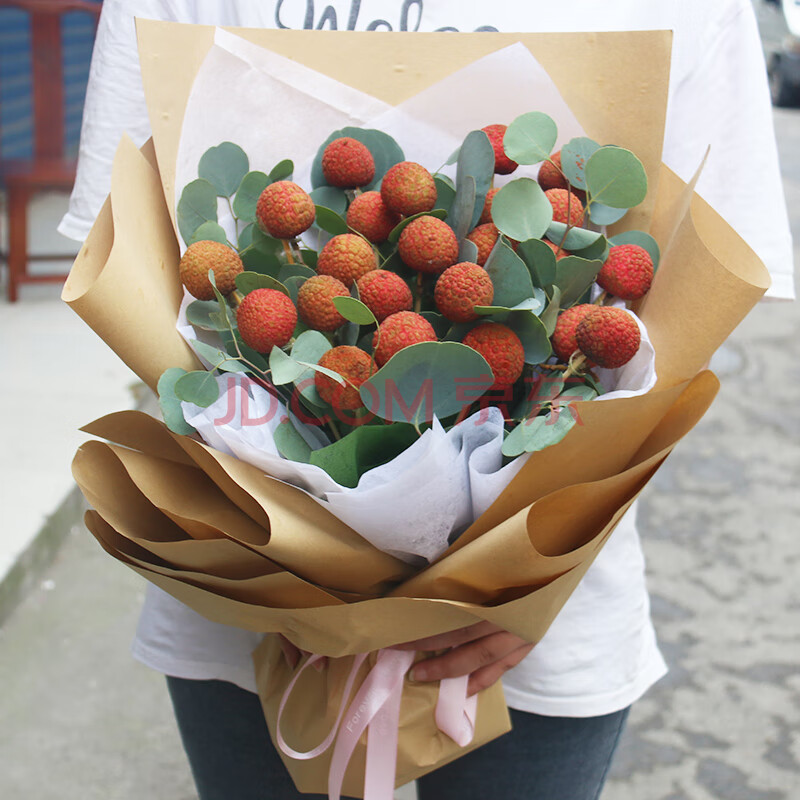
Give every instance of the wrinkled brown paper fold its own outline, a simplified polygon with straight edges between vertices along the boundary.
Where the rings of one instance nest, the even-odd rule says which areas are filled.
[[[162,423],[135,411],[112,414],[84,428],[104,440],[82,445],[73,463],[74,477],[93,507],[86,524],[106,551],[209,619],[255,631],[282,633],[303,649],[332,657],[327,670],[302,674],[300,698],[285,718],[284,733],[292,747],[314,746],[324,738],[352,655],[488,620],[532,641],[540,640],[618,522],[669,453],[705,412],[719,387],[714,375],[699,370],[765,291],[769,282],[765,267],[728,225],[660,162],[671,36],[666,32],[537,35],[477,34],[379,34],[236,30],[238,34],[394,104],[480,57],[521,40],[546,68],[590,136],[631,148],[643,161],[652,187],[647,201],[624,217],[624,227],[650,229],[662,248],[662,260],[652,290],[639,310],[656,348],[658,387],[643,397],[575,404],[579,422],[561,443],[533,455],[499,498],[433,565],[415,575],[405,563],[378,551],[303,492],[192,439],[171,434]],[[198,368],[197,360],[174,328],[182,291],[177,276],[178,248],[173,228],[174,168],[184,107],[196,72],[212,41],[212,28],[139,21],[138,29],[154,142],[141,152],[124,139],[116,156],[110,196],[65,285],[64,298],[151,388],[167,367]],[[408,684],[403,693],[397,784],[411,779],[466,752],[434,729],[434,687]],[[273,735],[277,704],[291,675],[272,636],[254,654],[259,691]],[[509,729],[499,683],[481,695],[474,747]],[[287,765],[302,791],[325,792],[328,758]],[[363,745],[350,768],[344,791],[360,796]]]

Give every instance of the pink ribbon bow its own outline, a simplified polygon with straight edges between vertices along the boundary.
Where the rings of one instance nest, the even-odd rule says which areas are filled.
[[[280,723],[284,708],[299,676],[307,667],[321,660],[322,656],[312,655],[296,673],[287,687],[280,703],[276,728],[279,747],[286,755],[299,760],[311,759],[323,753],[335,742],[329,773],[328,800],[339,800],[345,771],[361,735],[367,730],[366,763],[364,785],[364,800],[392,800],[395,781],[400,707],[404,677],[414,662],[414,652],[387,648],[378,651],[376,663],[365,679],[346,711],[345,706],[358,671],[367,657],[366,653],[356,655],[344,689],[342,704],[333,727],[323,742],[308,752],[296,751],[287,744],[281,732]],[[463,748],[473,739],[478,696],[467,697],[468,676],[441,680],[435,715],[436,726]]]

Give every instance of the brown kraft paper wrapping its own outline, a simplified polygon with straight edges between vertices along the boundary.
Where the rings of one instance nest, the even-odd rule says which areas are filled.
[[[307,495],[134,411],[110,415],[85,428],[110,442],[84,444],[73,462],[76,479],[96,510],[87,513],[87,525],[108,553],[210,619],[255,631],[283,633],[301,648],[336,658],[325,672],[306,671],[302,697],[334,698],[350,656],[486,620],[538,642],[584,574],[616,524],[679,439],[698,421],[712,400],[718,385],[711,373],[695,374],[768,287],[766,268],[720,217],[660,163],[670,44],[669,32],[536,35],[368,34],[289,31],[236,30],[238,34],[394,104],[477,58],[521,40],[547,69],[590,136],[631,148],[642,159],[652,187],[647,199],[617,226],[650,229],[662,248],[662,261],[652,291],[639,310],[656,347],[659,382],[653,393],[629,399],[575,404],[581,420],[561,443],[533,456],[494,504],[431,567],[413,576],[405,564],[376,550]],[[143,74],[154,133],[154,143],[139,152],[125,139],[117,152],[110,196],[65,285],[64,298],[150,387],[167,367],[198,368],[197,360],[174,327],[182,292],[177,277],[178,247],[173,228],[174,168],[184,104],[214,29],[139,21]],[[465,752],[445,743],[433,764],[425,744],[432,735],[430,687],[407,685],[404,695],[398,784]],[[267,718],[271,720],[289,675],[270,636],[255,654],[256,675]],[[476,741],[488,741],[508,728],[500,685],[481,696]],[[326,791],[326,762],[289,766],[304,791]],[[305,714],[314,719],[319,707],[305,701],[287,720],[286,739],[301,747]],[[338,57],[356,40],[371,60],[372,70],[356,70],[355,60]],[[359,761],[352,766],[346,791],[357,796]],[[417,705],[428,709],[428,716],[411,712]],[[608,103],[595,102],[600,90]]]

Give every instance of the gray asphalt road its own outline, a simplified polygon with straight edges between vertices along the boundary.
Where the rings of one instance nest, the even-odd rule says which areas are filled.
[[[641,523],[649,562],[654,615],[671,673],[635,707],[603,800],[794,800],[800,796],[800,597],[797,586],[800,546],[797,525],[800,497],[795,491],[800,473],[800,316],[795,304],[760,305],[712,362],[724,385],[712,410],[660,471],[642,503]],[[0,797],[16,800],[190,800],[194,795],[161,679],[133,662],[127,654],[143,589],[138,577],[106,556],[78,526],[49,573],[0,633]],[[800,242],[800,110],[775,113],[796,242]]]

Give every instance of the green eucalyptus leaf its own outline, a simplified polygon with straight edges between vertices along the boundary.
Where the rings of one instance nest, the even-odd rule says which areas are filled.
[[[644,248],[650,255],[653,261],[654,270],[657,269],[660,259],[660,249],[658,244],[652,236],[642,231],[636,230],[631,230],[619,234],[613,237],[609,240],[609,244],[613,246],[625,244],[635,244]]]
[[[572,250],[571,254],[589,260],[596,260],[605,261],[608,255],[609,245],[604,236],[600,236],[591,244],[586,247]]]
[[[240,185],[249,168],[249,162],[246,153],[237,145],[230,142],[224,142],[217,146],[209,148],[201,157],[198,166],[198,175],[213,185],[217,194],[226,197],[231,197]]]
[[[317,226],[323,230],[334,235],[344,234],[349,232],[349,228],[344,218],[332,210],[323,206],[316,205],[316,216],[315,221]]]
[[[317,364],[324,353],[331,349],[332,345],[326,336],[317,330],[308,330],[298,335],[291,349],[291,356],[297,362]],[[298,377],[294,383],[296,389],[305,400],[318,407],[326,405],[319,396],[314,382],[314,370],[307,368]]]
[[[623,218],[629,209],[626,208],[613,208],[600,203],[592,202],[588,207],[589,217],[592,223],[599,226],[611,225]]]
[[[238,372],[242,373],[247,372],[247,368],[239,361],[235,358],[233,358],[226,352],[199,340],[192,340],[191,344],[193,348],[198,354],[212,365],[212,368],[228,372]]]
[[[190,242],[193,234],[203,223],[210,221],[217,222],[217,191],[211,183],[203,179],[199,179],[189,183],[183,190],[177,208],[177,219],[179,231],[184,242]]]
[[[270,179],[265,173],[258,171],[253,171],[247,173],[242,179],[237,189],[232,205],[234,214],[241,220],[247,222],[254,222],[257,204],[262,192],[270,184]],[[240,236],[240,246],[242,246]]]
[[[534,287],[544,288],[549,286],[555,281],[556,267],[556,257],[552,249],[539,238],[520,242],[516,251],[528,269]]]
[[[170,431],[180,435],[190,435],[196,433],[195,429],[185,421],[180,400],[175,393],[175,382],[188,373],[184,369],[173,367],[167,369],[160,377],[157,384],[157,390],[159,397],[159,405],[165,422]]]
[[[229,328],[227,324],[217,316],[219,313],[219,306],[216,300],[203,301],[197,300],[189,304],[186,309],[186,316],[187,320],[192,326],[206,330],[221,330]],[[230,314],[231,322],[235,321],[232,310],[228,308],[228,313]]]
[[[418,434],[411,425],[396,423],[391,425],[363,426],[357,427],[340,440],[328,446],[311,452],[309,462],[323,469],[340,485],[354,488],[363,474],[369,470],[388,462],[404,451],[417,440]]]
[[[333,298],[334,305],[341,315],[346,319],[358,325],[377,325],[377,321],[371,310],[361,301],[353,297],[342,296]]]
[[[288,355],[279,347],[273,346],[269,355],[269,368],[271,372],[271,380],[274,385],[279,386],[296,381],[307,369],[300,364],[292,357]]]
[[[346,194],[344,190],[339,188],[324,185],[314,189],[310,192],[310,196],[315,204],[329,209],[342,216],[346,214],[348,202]]]
[[[510,313],[504,324],[516,333],[523,345],[525,362],[529,364],[536,364],[545,362],[550,356],[552,352],[549,336],[543,322],[534,312],[526,310],[517,310]]]
[[[437,191],[437,199],[434,207],[437,209],[443,209],[449,212],[452,206],[456,193],[455,185],[447,176],[439,175],[435,175],[434,181]]]
[[[269,181],[272,183],[287,180],[291,180],[294,169],[294,164],[292,160],[288,159],[284,159],[277,164],[269,173]]]
[[[207,407],[214,403],[219,397],[219,388],[213,373],[203,370],[190,371],[178,378],[174,385],[175,394],[179,400],[192,403],[201,407]]]
[[[561,305],[565,308],[575,304],[594,281],[602,266],[602,262],[598,260],[587,260],[574,256],[568,256],[557,261],[555,283],[561,291]]]
[[[460,177],[455,196],[446,222],[454,232],[459,242],[464,239],[472,227],[473,212],[476,204],[476,182],[474,177],[469,175]]]
[[[520,422],[505,439],[502,448],[502,453],[509,457],[516,457],[525,452],[537,452],[558,443],[569,433],[576,421],[567,409],[555,411]]]
[[[421,315],[431,324],[438,339],[444,338],[451,326],[450,321],[445,318],[442,314],[434,311],[422,311]]]
[[[598,143],[586,137],[575,137],[561,148],[561,168],[571,185],[584,191],[586,186],[584,173],[586,162],[600,147]]]
[[[382,419],[414,423],[431,421],[435,415],[441,419],[458,412],[465,403],[464,396],[465,389],[480,394],[492,385],[493,379],[490,367],[483,357],[470,347],[456,342],[423,342],[406,347],[397,352],[382,368],[360,387],[361,398],[369,411]]]
[[[505,236],[520,242],[541,237],[551,224],[553,211],[552,206],[537,182],[529,178],[520,178],[508,183],[497,192],[492,201],[492,216],[494,224]]]
[[[309,269],[316,271],[316,268],[318,259],[318,255],[317,251],[306,249],[301,249],[300,252],[302,263]]]
[[[284,283],[288,278],[298,276],[307,279],[317,275],[316,271],[302,263],[290,263],[282,264],[277,277],[280,282]]]
[[[244,295],[246,295],[254,290],[264,288],[276,290],[288,295],[290,294],[287,286],[270,275],[249,271],[245,271],[236,276],[235,281],[237,289]]]
[[[605,146],[598,149],[587,161],[585,169],[585,176],[588,194],[592,203],[598,202],[613,208],[632,208],[643,201],[647,192],[647,177],[641,161],[630,151],[621,147]]]
[[[501,241],[492,250],[484,266],[492,281],[494,292],[492,305],[510,308],[525,300],[533,295],[533,287],[530,274],[526,265],[511,247]]]
[[[283,266],[283,264],[277,256],[271,253],[265,253],[257,249],[253,249],[242,254],[241,258],[245,271],[273,277],[277,278]]]
[[[519,116],[508,126],[503,139],[503,148],[507,156],[518,163],[528,165],[535,164],[549,158],[557,139],[557,126],[553,119],[546,114],[534,111]]]
[[[289,277],[284,280],[283,284],[290,298],[296,306],[300,286],[308,279],[301,275],[295,275]]]
[[[545,309],[540,316],[541,321],[548,337],[552,336],[554,331],[561,306],[561,288],[555,284],[552,288],[552,296]]]
[[[495,161],[494,150],[486,133],[479,130],[470,132],[466,137],[460,149],[457,164],[456,191],[457,196],[461,181],[468,176],[473,178],[475,183],[475,192],[472,211],[470,218],[469,231],[476,226],[483,210],[486,196],[493,183]],[[471,189],[469,185],[466,189],[468,196],[471,196]]]
[[[309,463],[312,450],[304,438],[297,430],[291,420],[287,416],[275,429],[273,433],[273,440],[280,455],[289,460],[300,463]]]
[[[556,221],[552,221],[546,229],[546,235],[548,239],[565,250],[573,252],[584,250],[598,242],[599,239],[604,239],[603,235],[599,232],[577,227],[571,227],[567,232],[567,226],[563,223]]]
[[[189,245],[199,241],[214,241],[222,244],[229,245],[227,235],[223,227],[214,221],[208,221],[201,224],[193,233],[187,243]]]

